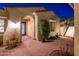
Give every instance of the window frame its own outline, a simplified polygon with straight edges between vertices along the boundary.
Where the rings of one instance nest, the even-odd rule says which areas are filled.
[[[50,28],[51,26],[50,31],[55,31],[55,22],[49,22],[49,23]]]
[[[6,29],[8,22],[7,18],[0,18],[2,20],[4,20],[4,32],[0,32],[0,34],[5,34],[3,33],[7,30]]]
[[[2,18],[0,18],[0,20],[4,20],[4,30],[3,28],[4,32],[0,32],[0,34],[4,33],[5,31],[5,20]]]

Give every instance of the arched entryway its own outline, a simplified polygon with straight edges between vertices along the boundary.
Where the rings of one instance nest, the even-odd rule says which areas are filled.
[[[33,16],[28,15],[30,16],[26,16],[22,19],[21,26],[22,31],[21,29],[22,38],[25,36],[27,36],[33,39],[35,38],[35,22]]]

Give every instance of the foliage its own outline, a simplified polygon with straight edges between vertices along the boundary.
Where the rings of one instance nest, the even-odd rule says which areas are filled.
[[[46,20],[41,20],[39,24],[39,28],[38,26],[39,30],[38,28],[39,32],[39,35],[40,39],[44,41],[48,36],[50,31],[49,24],[50,23]]]
[[[61,21],[60,25],[62,26],[65,25],[69,25],[70,23],[70,18],[65,18],[65,20]]]

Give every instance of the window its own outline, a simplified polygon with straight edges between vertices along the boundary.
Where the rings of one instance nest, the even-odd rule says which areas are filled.
[[[53,22],[48,23],[50,24],[50,31],[54,31],[55,29],[55,23]]]
[[[22,25],[21,29],[22,27],[22,35],[26,35],[26,23],[24,22],[22,22],[21,27]]]
[[[4,20],[0,19],[0,32],[4,32]]]

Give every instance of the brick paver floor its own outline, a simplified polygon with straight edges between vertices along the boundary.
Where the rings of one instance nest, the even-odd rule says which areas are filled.
[[[67,49],[67,43],[68,45],[68,51],[71,53],[75,52],[74,51],[74,47],[73,40],[69,38],[67,38],[57,39],[50,42],[43,42],[45,43],[35,40],[34,40],[25,36],[22,38],[22,43],[18,46],[12,49],[8,50],[7,51],[4,47],[0,47],[0,55],[3,56],[46,56],[50,55],[51,52],[55,50],[61,50],[66,51]]]

